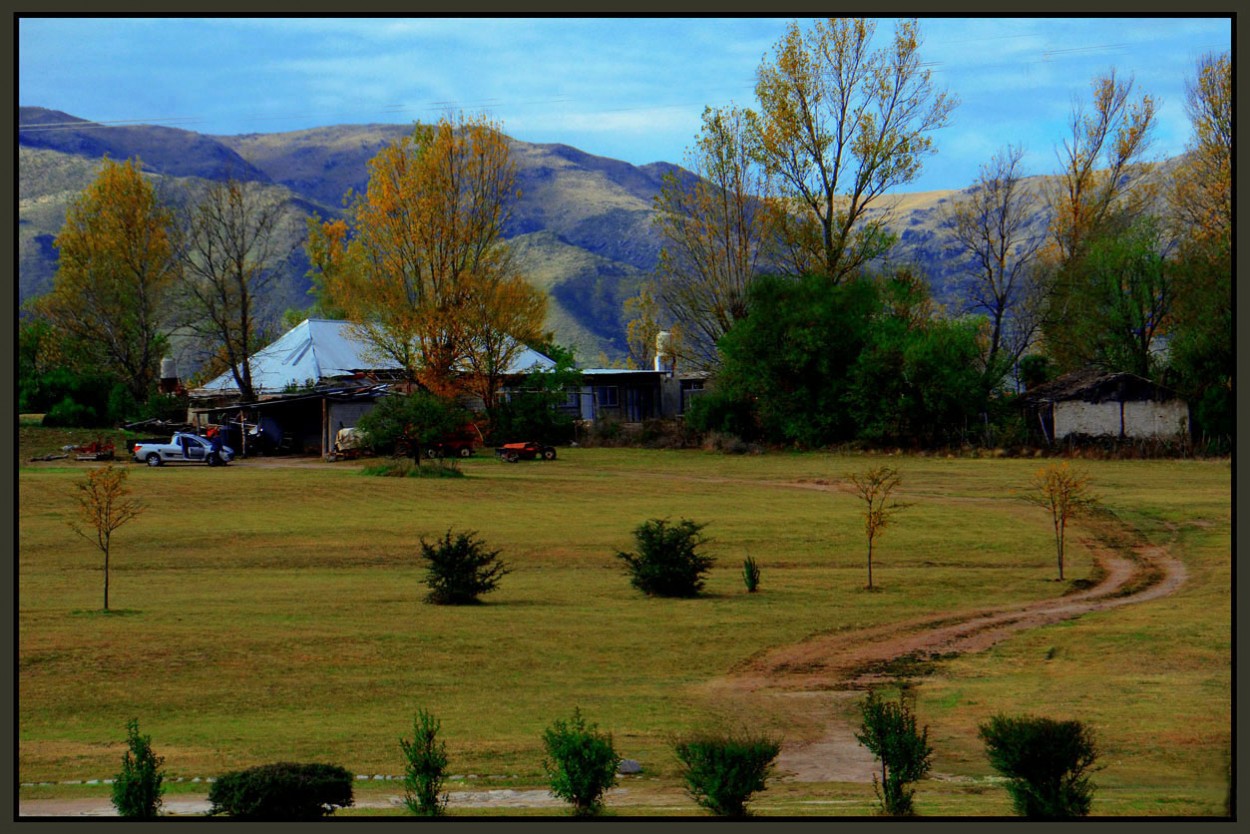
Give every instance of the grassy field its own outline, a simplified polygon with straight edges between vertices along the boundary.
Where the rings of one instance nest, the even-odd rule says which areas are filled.
[[[129,483],[149,509],[115,536],[109,615],[101,613],[101,559],[70,527],[75,483],[90,464],[39,463],[19,469],[19,780],[23,783],[100,779],[117,771],[128,717],[137,717],[172,777],[199,777],[279,759],[333,761],[361,774],[399,774],[402,767],[397,741],[420,706],[440,716],[455,772],[473,786],[542,786],[542,729],[578,707],[646,770],[623,785],[652,803],[621,805],[618,814],[684,814],[698,811],[681,790],[671,736],[712,723],[757,723],[792,738],[812,733],[824,717],[759,703],[726,705],[708,699],[705,685],[756,653],[822,633],[1061,595],[1092,572],[1091,550],[1081,527],[1072,534],[1066,583],[1056,582],[1048,517],[1013,494],[1040,464],[1034,460],[781,454],[735,458],[699,452],[568,449],[557,462],[508,465],[483,457],[467,461],[463,479],[362,478],[357,464],[285,467],[247,461],[222,469],[130,466]],[[1025,712],[1090,721],[1105,749],[1095,814],[1223,814],[1231,724],[1231,470],[1227,461],[1127,461],[1085,463],[1105,503],[1139,536],[1168,546],[1189,568],[1189,582],[1175,595],[1023,634],[984,653],[944,661],[918,686],[918,709],[936,749],[934,770],[950,777],[921,783],[916,805],[922,815],[1009,814],[1005,792],[991,782],[975,726],[994,712]],[[662,517],[703,521],[717,563],[700,600],[650,600],[632,589],[614,552],[633,547],[632,530],[643,520]],[[425,605],[418,542],[451,528],[475,530],[514,569],[481,606],[454,608]],[[881,591],[867,593],[862,525],[853,496],[836,488],[843,474],[885,461],[900,468],[907,508],[879,542],[873,577]],[[862,815],[874,811],[871,785],[778,782],[753,807],[762,814]],[[762,566],[761,592],[745,594],[739,566],[748,553]],[[22,787],[22,798],[101,792],[106,787]]]

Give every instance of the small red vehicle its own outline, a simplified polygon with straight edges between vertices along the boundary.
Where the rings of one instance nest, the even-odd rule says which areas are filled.
[[[505,461],[514,463],[520,460],[532,460],[539,458],[546,460],[554,460],[556,456],[556,451],[554,447],[534,442],[507,443],[495,449],[498,457]]]

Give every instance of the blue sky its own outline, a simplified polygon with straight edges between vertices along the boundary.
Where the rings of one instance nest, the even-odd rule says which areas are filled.
[[[705,106],[754,106],[754,73],[784,32],[790,18],[572,18],[378,19],[324,18],[56,18],[19,19],[18,89],[20,106],[44,106],[100,122],[142,122],[219,135],[280,132],[334,124],[433,121],[450,108],[491,115],[512,137],[529,142],[561,142],[595,154],[641,164],[655,161],[682,162]],[[908,191],[966,187],[993,153],[1009,143],[1025,146],[1027,174],[1051,174],[1074,102],[1088,101],[1092,78],[1113,68],[1159,102],[1154,154],[1163,158],[1181,152],[1190,136],[1183,89],[1200,54],[1232,49],[1229,18],[990,18],[922,17],[923,56],[936,82],[961,100],[949,126],[933,136],[938,152]],[[880,20],[877,38],[884,43],[894,27],[891,19]]]

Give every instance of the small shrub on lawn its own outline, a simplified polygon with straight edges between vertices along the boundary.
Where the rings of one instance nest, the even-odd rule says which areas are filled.
[[[697,553],[697,548],[706,542],[701,533],[705,525],[684,519],[674,526],[664,519],[654,519],[641,524],[635,531],[638,553],[617,552],[617,557],[625,561],[633,586],[649,596],[682,597],[693,597],[699,594],[704,584],[704,576],[714,563],[714,559]]]
[[[456,459],[439,459],[434,465],[420,466],[409,458],[397,458],[361,467],[361,474],[366,476],[432,478],[452,478],[465,477]]]
[[[132,719],[127,723],[128,741],[128,751],[123,755],[121,771],[115,776],[112,788],[112,803],[122,818],[139,819],[155,818],[160,812],[163,790],[162,757],[155,756],[150,745],[150,737],[139,735],[137,719]]]
[[[454,538],[449,529],[442,539],[431,544],[421,538],[421,554],[428,567],[425,582],[431,588],[426,600],[434,604],[451,605],[473,604],[479,602],[478,597],[495,589],[501,577],[510,572],[506,565],[498,559],[499,551],[488,550],[472,531],[457,533]]]
[[[996,716],[979,728],[979,736],[985,743],[986,753],[993,768],[1010,780],[1006,786],[1017,814],[1034,819],[1067,819],[1086,816],[1090,808],[1094,786],[1088,775],[1097,759],[1098,753],[1092,731],[1079,721],[1061,721],[1045,718]]]
[[[924,777],[930,769],[932,749],[927,742],[927,727],[918,732],[914,713],[900,692],[898,703],[886,702],[873,690],[861,704],[862,726],[856,737],[881,763],[880,779],[874,774],[874,789],[881,804],[883,815],[908,816],[914,814],[913,801],[914,790],[908,786]]]
[[[238,819],[274,821],[285,820],[312,820],[332,815],[337,808],[353,806],[353,776],[349,771],[336,765],[315,763],[275,763],[224,774],[213,783],[208,796],[211,805],[208,816],[223,815]]]
[[[436,739],[442,723],[424,710],[420,710],[414,718],[412,742],[401,738],[400,743],[405,759],[404,794],[405,805],[413,815],[435,817],[444,813],[448,799],[447,793],[440,794],[445,780],[448,763],[446,744]]]
[[[747,735],[738,736],[703,734],[681,739],[673,746],[681,765],[688,792],[699,805],[717,816],[741,818],[749,815],[747,804],[754,793],[764,790],[780,747],[779,741],[767,737]]]
[[[575,709],[571,721],[556,720],[543,734],[546,756],[542,764],[549,777],[551,793],[571,804],[575,816],[595,816],[602,811],[604,793],[617,783],[617,769],[622,758],[614,749],[611,735],[599,733],[594,724],[587,725],[579,710]]]
[[[760,582],[760,570],[758,565],[752,557],[748,555],[744,561],[743,566],[743,577],[746,588],[749,593],[756,593]]]

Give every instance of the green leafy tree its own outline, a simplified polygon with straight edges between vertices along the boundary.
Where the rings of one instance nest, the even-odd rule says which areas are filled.
[[[411,813],[418,816],[438,817],[444,814],[449,796],[442,792],[449,761],[445,743],[437,738],[442,723],[426,710],[420,709],[414,718],[412,741],[400,738],[400,744],[405,760],[404,789],[404,803]]]
[[[635,529],[637,552],[618,552],[617,557],[625,562],[633,586],[649,596],[682,597],[693,597],[699,594],[705,582],[705,575],[714,563],[714,559],[698,552],[698,548],[707,543],[701,532],[705,526],[684,518],[674,525],[666,519],[654,519],[645,522]]]
[[[1092,730],[1080,722],[1030,717],[1011,717],[998,715],[979,727],[979,734],[992,767],[1009,780],[1006,786],[1017,814],[1032,819],[1056,820],[1083,817],[1089,814],[1095,786],[1090,777],[1099,753]]]
[[[406,453],[420,463],[425,451],[441,439],[462,429],[470,420],[469,414],[455,402],[427,391],[418,389],[409,394],[394,394],[381,398],[372,410],[360,418],[357,425],[367,438],[371,447],[379,453]]]
[[[160,814],[164,793],[162,765],[164,760],[152,752],[150,736],[140,735],[137,718],[127,722],[127,737],[128,749],[122,760],[122,769],[114,778],[112,788],[112,803],[121,817],[129,819],[152,819]]]
[[[543,740],[546,753],[543,766],[549,777],[551,792],[571,805],[573,814],[580,817],[596,816],[603,810],[604,794],[617,783],[617,769],[622,758],[615,750],[611,735],[599,732],[596,724],[587,724],[579,709],[575,709],[571,720],[557,720],[544,731]]]
[[[874,786],[884,814],[895,816],[911,816],[914,812],[913,802],[914,790],[910,786],[924,777],[930,770],[932,750],[927,741],[927,727],[917,731],[917,721],[911,706],[900,691],[898,702],[884,701],[874,689],[860,705],[862,718],[861,728],[856,737],[874,756],[881,764],[880,778],[874,775]]]
[[[548,444],[564,443],[573,439],[575,420],[573,415],[558,408],[569,400],[570,393],[581,388],[582,374],[576,367],[575,355],[572,349],[553,344],[540,346],[539,351],[556,361],[552,369],[531,371],[519,384],[512,387],[505,401],[496,408],[491,429],[495,440],[501,442],[528,440]]]
[[[489,550],[473,531],[456,533],[454,539],[449,529],[441,539],[429,544],[421,538],[421,554],[427,566],[426,583],[430,590],[427,598],[430,603],[442,605],[464,605],[478,603],[480,595],[496,590],[500,579],[511,571],[499,558],[499,551]]]
[[[682,774],[687,791],[696,802],[714,815],[740,819],[749,816],[748,803],[754,794],[764,790],[780,748],[780,743],[772,738],[747,734],[734,735],[700,734],[677,741],[673,749],[682,766]]]

